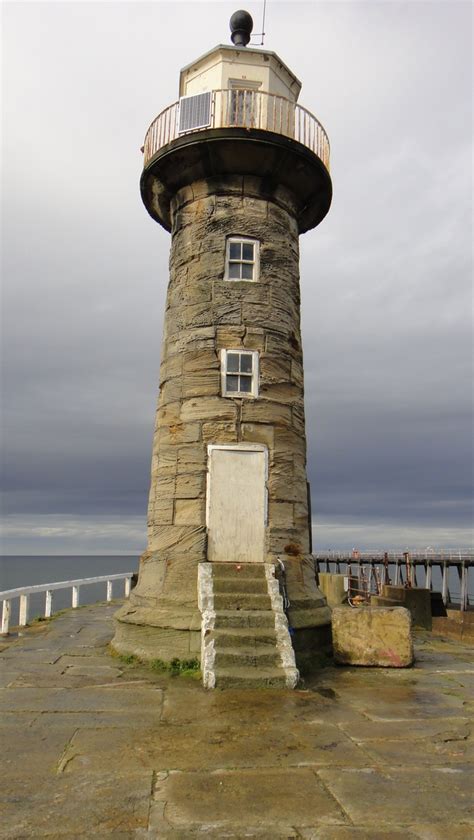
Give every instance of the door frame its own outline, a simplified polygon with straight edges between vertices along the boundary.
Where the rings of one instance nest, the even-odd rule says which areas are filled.
[[[264,527],[268,527],[268,449],[264,444],[242,443],[234,444],[208,444],[207,450],[208,454],[208,459],[206,481],[206,529],[209,530],[209,524],[211,484],[211,458],[213,450],[244,451],[263,452],[264,456],[264,474],[265,478],[264,497]]]

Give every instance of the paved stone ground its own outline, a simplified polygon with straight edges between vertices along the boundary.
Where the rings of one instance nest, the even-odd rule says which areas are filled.
[[[204,691],[199,682],[186,678],[164,676],[111,657],[106,646],[113,633],[112,617],[117,605],[98,605],[64,613],[51,622],[28,629],[22,637],[0,642],[1,760],[1,838],[161,838],[181,840],[188,838],[338,840],[421,838],[425,840],[459,840],[473,837],[472,776],[473,743],[469,721],[474,673],[472,649],[458,642],[418,635],[416,667],[404,670],[323,667],[298,690]]]

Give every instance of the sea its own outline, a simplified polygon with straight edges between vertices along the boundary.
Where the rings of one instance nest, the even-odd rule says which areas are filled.
[[[106,575],[138,571],[139,555],[116,555],[7,556],[0,556],[0,591],[8,590],[36,584],[57,582]],[[80,604],[84,605],[106,599],[106,582],[81,586],[80,593]],[[70,587],[65,590],[53,590],[53,608],[54,612],[71,606],[72,591]],[[45,593],[31,594],[29,608],[29,621],[44,614]],[[450,595],[454,603],[459,602],[460,594],[459,579],[455,568],[450,568],[449,573],[449,583]],[[18,620],[19,598],[13,598],[12,603],[11,626],[17,625]],[[472,604],[474,598],[474,567],[470,568],[468,582],[469,599]],[[441,574],[439,568],[433,567],[433,589],[441,591]],[[113,596],[119,598],[124,595],[124,582],[116,580],[113,584]],[[420,570],[419,586],[424,584],[424,573]],[[395,569],[390,563],[389,571],[394,580]],[[321,563],[321,572],[326,568]]]
[[[118,555],[21,556],[0,555],[0,591],[38,584],[65,581],[76,579],[138,571],[139,555]],[[106,598],[106,582],[80,587],[80,604],[93,603]],[[53,612],[60,610],[71,606],[72,591],[69,589],[53,591]],[[30,596],[29,621],[44,614],[45,593],[37,593]],[[118,598],[124,595],[124,582],[116,580],[113,584],[113,596]],[[17,624],[18,616],[19,599],[12,599],[12,610],[11,625]]]

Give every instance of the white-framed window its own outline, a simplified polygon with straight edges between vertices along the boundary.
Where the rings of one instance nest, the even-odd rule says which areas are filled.
[[[227,238],[226,245],[225,279],[233,281],[257,281],[259,274],[259,246],[260,244],[258,240],[245,237],[233,236]]]
[[[221,350],[221,373],[222,395],[230,397],[258,397],[258,351],[250,351],[233,349],[231,350]]]

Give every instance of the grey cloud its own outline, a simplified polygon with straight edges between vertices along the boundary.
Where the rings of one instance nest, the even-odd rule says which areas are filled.
[[[325,222],[301,240],[302,314],[306,377],[306,413],[315,534],[347,543],[369,540],[427,540],[429,531],[441,541],[467,540],[472,469],[472,357],[470,189],[471,52],[469,4],[394,3],[306,3],[272,4],[268,10],[266,47],[277,51],[303,82],[301,103],[320,117],[331,138],[334,204]],[[3,320],[5,372],[2,385],[7,519],[16,523],[8,538],[9,551],[38,542],[47,550],[80,546],[86,550],[120,549],[128,520],[137,551],[140,512],[145,513],[170,239],[146,214],[139,197],[140,149],[146,127],[159,110],[176,99],[179,68],[227,37],[232,4],[168,3],[59,4],[7,4],[4,10],[5,65],[3,150],[6,172],[3,195]],[[51,535],[27,537],[34,516],[49,522]],[[258,29],[262,4],[249,5]],[[77,521],[90,530],[82,543]]]

